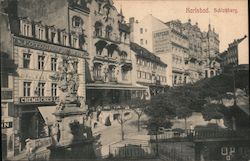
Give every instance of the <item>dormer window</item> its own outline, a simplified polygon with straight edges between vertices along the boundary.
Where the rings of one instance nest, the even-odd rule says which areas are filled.
[[[45,28],[41,25],[40,21],[37,25],[36,23],[35,29],[36,27],[36,38],[41,40],[45,40]]]
[[[50,26],[48,30],[48,37],[49,41],[53,43],[57,43],[58,42],[58,38],[56,37],[58,37],[56,28],[54,26]]]
[[[83,20],[79,17],[78,16],[74,16],[72,19],[72,26],[75,27],[82,27],[83,23]]]
[[[25,21],[21,21],[22,26],[21,24],[22,28],[21,26],[21,34],[25,36],[31,36],[31,24],[30,24]]]

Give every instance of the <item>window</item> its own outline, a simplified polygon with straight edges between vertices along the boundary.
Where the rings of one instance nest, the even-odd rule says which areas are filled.
[[[51,42],[55,43],[55,39],[56,33],[55,32],[51,32]]]
[[[36,91],[38,96],[44,96],[45,87],[45,83],[38,83],[37,91]]]
[[[73,38],[72,45],[72,47],[77,48],[77,38]]]
[[[68,36],[64,35],[63,34],[62,45],[67,45],[67,37]]]
[[[23,55],[23,68],[30,68],[30,58],[31,54],[25,53]]]
[[[139,71],[137,71],[137,78],[141,78],[141,72]]]
[[[44,69],[44,64],[45,56],[38,56],[38,69]]]
[[[143,28],[140,28],[140,33],[143,34]]]
[[[95,64],[94,65],[94,76],[97,77],[101,77],[102,73],[102,64],[97,63]]]
[[[43,39],[43,33],[44,33],[43,29],[40,29],[39,27],[38,32],[38,39]]]
[[[128,71],[122,71],[122,80],[127,80],[128,79],[127,76],[128,78],[127,74],[128,76]]]
[[[57,58],[51,58],[51,71],[56,71],[57,67]]]
[[[51,96],[57,96],[57,84],[56,83],[52,83],[51,88]]]
[[[23,88],[24,86],[23,90],[24,94],[23,93],[24,97],[30,96],[31,84],[31,82],[24,82]]]
[[[140,39],[140,44],[143,45],[143,39]]]
[[[81,27],[83,25],[83,21],[80,17],[74,16],[72,19],[72,26],[75,27]]]
[[[110,38],[112,30],[112,27],[111,26],[107,26],[106,29],[106,38]]]
[[[95,36],[102,36],[102,23],[100,22],[96,22],[95,25]]]
[[[25,36],[29,36],[30,34],[30,25],[26,24],[24,24],[23,27],[23,35]]]

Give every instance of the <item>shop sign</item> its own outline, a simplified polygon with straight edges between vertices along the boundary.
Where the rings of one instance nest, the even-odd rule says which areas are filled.
[[[13,126],[13,122],[3,122],[2,120],[1,127],[3,129],[12,128]]]
[[[35,49],[38,50],[46,51],[55,53],[59,53],[64,55],[68,55],[76,57],[85,58],[83,57],[87,56],[87,52],[82,50],[72,49],[69,48],[56,45],[42,42],[28,39],[18,37],[14,37],[14,44],[18,46],[29,48]]]
[[[20,97],[20,100],[19,100],[21,104],[25,104],[36,103],[54,103],[58,101],[59,101],[59,97]]]

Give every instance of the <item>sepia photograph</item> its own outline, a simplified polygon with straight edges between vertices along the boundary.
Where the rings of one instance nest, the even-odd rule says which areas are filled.
[[[1,160],[6,161],[250,161],[249,70],[249,33],[248,0],[242,0],[0,0],[0,4],[1,104]]]

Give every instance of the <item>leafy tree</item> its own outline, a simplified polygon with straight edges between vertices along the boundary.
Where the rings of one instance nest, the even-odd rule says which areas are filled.
[[[191,110],[187,107],[181,107],[176,109],[176,113],[177,117],[185,120],[185,132],[187,132],[187,118],[191,116],[192,114],[192,110]]]
[[[217,120],[216,121],[216,124],[218,120],[223,118],[224,114],[223,116],[223,112],[222,112],[225,107],[223,104],[222,104],[208,103],[210,104],[205,104],[203,109],[202,113],[204,120],[209,121],[213,119]]]

